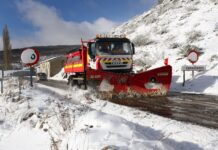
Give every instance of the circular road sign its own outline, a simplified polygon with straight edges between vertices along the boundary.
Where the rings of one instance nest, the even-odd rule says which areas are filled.
[[[188,53],[187,58],[189,61],[190,62],[193,64],[197,62],[199,57],[199,53],[195,50],[192,50]]]
[[[40,56],[38,51],[34,49],[30,48],[26,48],[28,49],[24,49],[21,55],[21,59],[23,63],[27,66],[31,66],[37,63],[39,59]]]

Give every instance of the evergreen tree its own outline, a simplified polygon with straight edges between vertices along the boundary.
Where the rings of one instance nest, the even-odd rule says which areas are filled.
[[[5,68],[3,69],[8,70],[12,68],[11,65],[11,47],[9,34],[8,30],[7,25],[6,25],[3,30],[3,45],[4,57],[3,55],[4,59],[4,63],[3,61],[4,67]]]

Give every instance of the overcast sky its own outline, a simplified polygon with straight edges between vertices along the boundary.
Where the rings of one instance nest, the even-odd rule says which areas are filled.
[[[8,25],[12,46],[14,48],[29,46],[42,45],[78,44],[81,38],[85,39],[90,38],[94,36],[99,33],[103,33],[109,31],[114,27],[131,18],[148,10],[155,4],[155,0],[1,0],[0,11],[0,29],[2,30],[5,25]],[[0,43],[0,49],[2,49],[2,37]]]

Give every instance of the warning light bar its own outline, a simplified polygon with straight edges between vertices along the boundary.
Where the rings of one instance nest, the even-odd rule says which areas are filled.
[[[124,34],[120,35],[116,35],[102,34],[98,34],[97,33],[96,38],[126,38],[126,35]]]

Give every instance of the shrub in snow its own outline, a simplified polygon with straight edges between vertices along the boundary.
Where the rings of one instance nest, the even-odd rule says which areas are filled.
[[[132,41],[135,45],[136,46],[144,46],[149,45],[155,43],[155,41],[151,40],[151,39],[144,35],[137,35]]]
[[[199,52],[200,56],[202,53],[203,55],[202,48],[200,48],[194,45],[185,45],[187,46],[183,46],[178,53],[178,55],[185,57],[187,56],[190,51],[194,49],[195,50],[198,52]]]
[[[202,38],[202,33],[199,31],[193,30],[193,31],[186,33],[187,39],[188,41],[186,42],[190,43],[200,40],[201,36]]]
[[[179,21],[183,20],[189,16],[188,14],[186,14],[182,15],[179,19]]]
[[[138,66],[145,68],[150,68],[151,66],[150,62],[148,61],[146,60],[148,59],[138,59],[140,60],[135,60],[135,65]]]
[[[134,58],[134,62],[135,66],[141,67],[145,69],[149,68],[158,60],[152,56],[150,52],[144,51],[143,52],[137,53],[136,54],[137,57]]]
[[[148,17],[145,21],[146,24],[151,24],[156,22],[157,20],[158,19],[154,16],[150,16],[152,17]]]
[[[216,5],[218,4],[218,1],[216,0],[209,0],[212,2]]]
[[[210,62],[217,61],[218,61],[218,55],[212,55],[210,59]]]
[[[215,31],[218,31],[218,21],[215,25]]]
[[[172,43],[170,42],[175,41],[176,36],[172,34],[171,34],[168,36],[167,37],[164,41],[164,43]]]
[[[161,35],[168,33],[168,29],[165,28],[160,30],[156,33],[158,34],[162,34]]]
[[[191,7],[187,7],[186,10],[189,11],[194,12],[192,11],[197,11],[198,9],[198,8],[194,6],[189,6]]]
[[[201,23],[196,23],[196,25],[195,23],[193,27],[195,28],[199,26],[200,24]]]
[[[127,31],[127,35],[134,33],[136,31],[133,29],[131,29]]]
[[[181,46],[177,43],[174,43],[170,44],[169,48],[172,49],[174,49],[179,47]]]

